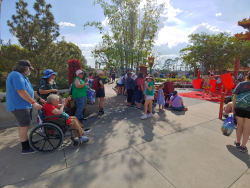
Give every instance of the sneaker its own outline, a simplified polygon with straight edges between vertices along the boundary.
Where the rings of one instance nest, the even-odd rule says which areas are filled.
[[[238,148],[240,148],[240,143],[236,143],[236,141],[234,141],[234,145]]]
[[[81,136],[83,137],[80,137],[80,142],[83,143],[90,141],[89,140],[89,138],[85,136]]]
[[[142,116],[141,115],[141,119],[147,119],[148,116],[145,114]]]
[[[86,130],[88,131],[84,131],[84,136],[89,135],[91,131],[92,130]]]
[[[143,110],[143,108],[141,107],[137,107],[138,110]]]
[[[153,117],[153,114],[151,113],[146,116],[148,117]]]
[[[240,150],[241,152],[245,153],[247,151],[247,147],[242,147],[241,145]]]
[[[28,150],[22,150],[22,154],[29,154],[36,153],[36,151],[30,147]]]

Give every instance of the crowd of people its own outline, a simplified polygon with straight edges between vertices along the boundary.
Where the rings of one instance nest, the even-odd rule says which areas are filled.
[[[105,92],[103,80],[102,81],[103,73],[100,69],[95,79],[93,73],[89,73],[89,80],[83,80],[84,74],[80,69],[75,72],[76,76],[72,84],[72,96],[77,106],[75,116],[69,116],[64,112],[64,108],[71,99],[71,96],[66,99],[62,99],[60,104],[58,87],[55,81],[57,73],[50,69],[45,69],[43,78],[42,78],[38,85],[38,90],[34,91],[33,87],[28,78],[33,68],[28,60],[20,60],[9,75],[6,81],[6,104],[7,110],[12,112],[19,124],[19,136],[22,147],[22,153],[25,154],[34,153],[35,151],[30,147],[28,139],[28,129],[31,124],[32,112],[33,109],[37,110],[44,109],[46,116],[49,116],[61,114],[65,116],[67,120],[67,124],[73,129],[77,130],[76,136],[80,139],[81,143],[87,142],[90,139],[86,136],[90,133],[90,129],[84,130],[82,122],[87,119],[82,115],[85,107],[86,96],[91,86],[96,92],[96,98],[99,98],[99,113],[104,115],[104,104]],[[149,75],[145,75],[140,72],[137,76],[134,72],[128,71],[125,75],[121,75],[117,83],[117,95],[127,95],[127,106],[131,107],[135,106],[138,110],[143,110],[142,103],[144,106],[144,113],[141,117],[142,120],[153,117],[152,105],[154,100],[157,98],[157,103],[159,106],[159,110],[163,112],[165,106],[173,110],[180,111],[187,110],[184,104],[183,99],[176,90],[172,93],[170,99],[165,98],[164,89],[164,84],[160,84],[158,88],[155,87],[154,78]],[[243,108],[237,105],[236,101],[237,97],[245,94],[250,95],[250,72],[245,77],[245,82],[243,77],[241,78],[243,82],[238,83],[233,92],[234,96],[233,101],[228,111],[234,112],[237,117],[237,124],[235,145],[243,152],[247,152],[246,144],[250,134],[250,102],[248,100],[249,106]],[[204,78],[204,85],[203,83],[204,92],[210,89],[209,81],[211,77],[210,71]],[[112,82],[116,79],[112,77]],[[116,75],[115,74],[114,70],[112,75]],[[241,139],[243,136],[242,142],[241,144]]]
[[[159,106],[159,110],[164,113],[164,109],[165,105],[169,110],[171,108],[172,110],[179,111],[187,110],[187,109],[184,105],[182,97],[177,95],[177,91],[175,91],[170,95],[172,95],[169,101],[167,106],[166,106],[166,102],[165,95],[163,91],[164,86],[163,84],[159,85],[158,91],[155,86],[153,77],[149,75],[145,75],[141,72],[137,75],[129,70],[126,74],[122,74],[117,82],[117,95],[123,95],[127,96],[127,106],[130,107],[137,106],[135,107],[139,110],[143,110],[141,104],[144,104],[144,113],[141,118],[142,119],[146,119],[150,117],[153,117],[152,107],[153,101],[157,99],[157,103]]]
[[[103,72],[99,70],[95,79],[93,79],[93,73],[89,73],[89,81],[85,82],[83,79],[84,75],[83,71],[79,69],[75,73],[76,76],[72,84],[72,96],[76,104],[76,109],[75,116],[70,116],[64,112],[64,108],[71,99],[70,95],[67,99],[62,99],[60,104],[58,87],[55,80],[57,73],[50,69],[45,69],[43,78],[39,82],[37,91],[34,91],[33,87],[28,78],[34,68],[32,67],[30,62],[26,60],[20,60],[8,76],[6,82],[6,104],[7,110],[12,112],[19,124],[19,136],[22,147],[22,154],[26,154],[35,153],[34,149],[30,147],[28,139],[28,131],[31,124],[33,109],[38,110],[44,109],[45,113],[45,116],[50,116],[62,114],[67,119],[67,123],[72,129],[77,130],[76,136],[80,139],[81,143],[87,142],[89,139],[87,136],[91,130],[86,128],[84,131],[82,122],[87,119],[83,115],[87,93],[90,85],[94,87],[96,94],[96,98],[99,98],[99,113],[104,114],[104,102],[105,94],[104,85],[102,80]]]

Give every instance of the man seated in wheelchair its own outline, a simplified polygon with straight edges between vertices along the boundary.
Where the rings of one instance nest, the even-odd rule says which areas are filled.
[[[43,107],[43,108],[45,112],[45,116],[63,115],[67,120],[67,125],[69,125],[74,132],[76,136],[80,139],[81,143],[88,142],[89,139],[90,138],[86,137],[90,132],[90,130],[89,129],[84,131],[83,128],[83,126],[79,120],[74,116],[70,116],[63,111],[64,109],[64,107],[71,98],[69,97],[66,99],[62,99],[62,104],[59,104],[59,96],[54,94],[52,94],[47,97],[47,102]],[[59,118],[57,117],[53,117],[55,118],[50,118],[50,120],[55,120]]]

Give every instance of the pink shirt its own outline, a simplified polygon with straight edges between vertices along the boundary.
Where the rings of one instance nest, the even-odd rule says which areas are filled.
[[[145,90],[145,83],[143,79],[142,78],[138,78],[137,81],[137,85],[140,87],[138,89],[142,91],[141,87],[141,83],[142,84]]]

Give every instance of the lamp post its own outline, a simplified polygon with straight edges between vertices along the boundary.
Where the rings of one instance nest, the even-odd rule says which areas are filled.
[[[1,51],[1,42],[2,44],[1,35],[1,4],[3,0],[0,0],[0,56],[2,54]]]
[[[150,66],[150,76],[152,73],[152,67],[154,63],[154,57],[148,57],[148,62]]]

